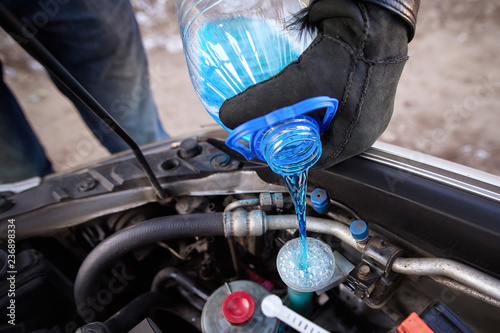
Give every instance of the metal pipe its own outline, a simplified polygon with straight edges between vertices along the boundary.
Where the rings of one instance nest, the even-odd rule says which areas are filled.
[[[338,238],[361,253],[364,249],[364,245],[357,242],[352,236],[349,227],[340,222],[331,220],[311,217],[307,217],[307,230],[309,231],[332,235]],[[267,230],[298,229],[298,223],[296,215],[277,215],[275,216],[267,216]]]
[[[445,276],[461,283],[466,286],[495,299],[500,301],[500,280],[494,278],[480,271],[468,266],[449,259],[435,258],[396,258],[391,267],[394,272],[410,275],[439,276]]]
[[[494,305],[500,303],[500,281],[484,273],[463,264],[448,259],[436,258],[396,258],[391,268],[394,272],[410,275],[440,276],[447,277],[451,279],[446,281],[439,278],[435,280],[451,287],[450,282],[457,282],[453,286],[466,293]],[[360,252],[364,250],[364,245],[356,242],[352,236],[349,227],[342,223],[337,221],[308,217],[307,220],[307,229],[309,231],[333,235]],[[273,230],[288,229],[292,228],[297,229],[298,225],[296,217],[292,215],[279,215],[277,216],[267,216],[267,224],[268,230]],[[471,288],[470,292],[465,290],[465,288]],[[493,300],[487,300],[488,297]]]
[[[240,208],[254,206],[258,206],[260,202],[259,199],[244,199],[246,200],[242,200],[234,201],[227,205],[225,209],[224,210],[225,212],[233,210],[237,208]]]
[[[482,301],[494,306],[500,308],[500,301],[493,298],[489,296],[483,294],[473,289],[453,280],[452,279],[440,276],[430,276],[429,278],[445,286],[449,287],[462,293],[475,298]]]
[[[429,276],[439,282],[462,291],[470,295],[496,306],[500,301],[500,280],[494,278],[480,271],[468,266],[449,259],[437,258],[396,258],[391,267],[392,271],[407,275],[418,275]],[[348,226],[338,221],[311,217],[307,217],[307,230],[309,231],[332,235],[336,237],[360,252],[363,252],[365,245],[357,242],[352,236]],[[259,225],[259,233],[262,229],[267,230],[298,229],[298,222],[295,215],[277,215],[273,216],[266,216],[264,221],[252,224]],[[244,221],[237,221],[247,223],[245,218]]]

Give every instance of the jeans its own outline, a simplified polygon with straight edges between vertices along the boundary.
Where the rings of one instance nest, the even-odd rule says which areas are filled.
[[[23,34],[35,36],[80,83],[120,124],[133,138],[140,145],[168,138],[160,123],[150,86],[146,56],[132,6],[128,0],[0,0],[23,24]],[[44,150],[25,118],[14,96],[1,78],[0,83],[0,183],[12,182],[36,176],[43,176],[52,171],[51,163],[45,155]],[[103,146],[113,153],[128,149],[125,143],[91,112],[80,100],[75,97],[56,79],[51,77],[55,84],[63,94],[72,101],[87,125]]]

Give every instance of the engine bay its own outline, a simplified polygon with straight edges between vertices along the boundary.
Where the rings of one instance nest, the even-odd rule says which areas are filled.
[[[159,201],[131,152],[126,152],[82,168],[1,188],[0,220],[3,243],[2,253],[1,307],[15,324],[0,326],[1,332],[219,332],[261,332],[294,331],[289,326],[262,313],[261,304],[264,296],[276,295],[288,305],[291,297],[278,272],[276,262],[279,251],[289,241],[298,237],[297,222],[293,205],[282,179],[261,162],[247,160],[225,148],[223,131],[210,131],[146,146],[144,153],[168,196]],[[431,319],[429,326],[445,322],[457,332],[492,332],[499,323],[500,291],[498,258],[500,239],[500,203],[498,187],[492,182],[396,154],[382,145],[327,170],[309,171],[307,221],[308,236],[327,244],[334,254],[335,266],[329,286],[311,295],[306,309],[297,310],[319,327],[329,332],[395,332],[412,313]],[[242,323],[233,320],[228,295],[244,292],[252,297],[253,309],[250,316]],[[354,237],[352,223],[362,220],[370,237],[360,240]],[[322,210],[312,192],[321,191]],[[15,303],[13,315],[9,307]]]

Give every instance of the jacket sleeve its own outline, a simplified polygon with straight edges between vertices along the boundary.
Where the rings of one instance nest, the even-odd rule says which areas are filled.
[[[376,4],[385,8],[389,10],[393,13],[401,17],[405,21],[406,21],[410,28],[409,30],[408,41],[411,41],[414,36],[416,27],[417,15],[419,8],[420,0],[361,0],[362,2],[366,2]]]

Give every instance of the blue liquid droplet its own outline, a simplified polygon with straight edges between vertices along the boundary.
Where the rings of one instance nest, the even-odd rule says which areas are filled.
[[[302,270],[306,270],[308,266],[307,259],[307,250],[306,227],[306,200],[307,178],[307,170],[300,173],[295,174],[291,175],[285,175],[284,178],[289,192],[293,200],[299,225],[299,231],[302,244],[301,247],[301,254],[299,268]]]

